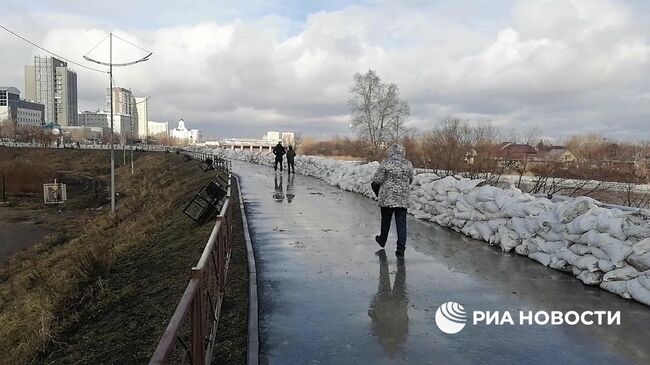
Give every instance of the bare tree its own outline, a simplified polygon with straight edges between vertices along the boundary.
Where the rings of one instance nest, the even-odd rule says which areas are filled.
[[[355,73],[353,77],[353,84],[350,90],[352,94],[348,102],[351,112],[351,126],[357,129],[360,137],[369,141],[373,152],[377,152],[382,145],[397,140],[404,131],[404,124],[411,111],[407,101],[401,99],[398,86],[393,83],[383,83],[375,71],[369,70],[366,74]]]
[[[302,134],[299,132],[298,132],[294,134],[293,143],[294,151],[295,149],[297,154],[301,150],[303,142]]]

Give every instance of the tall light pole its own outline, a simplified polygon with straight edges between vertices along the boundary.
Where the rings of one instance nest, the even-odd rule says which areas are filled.
[[[111,136],[110,140],[111,162],[111,212],[115,212],[115,173],[114,142],[114,117],[113,94],[113,66],[120,67],[127,66],[146,61],[153,54],[150,51],[146,56],[135,61],[124,63],[114,64],[112,60],[112,44],[113,34],[109,32],[109,61],[108,63],[95,60],[86,55],[82,56],[87,60],[102,65],[109,66],[110,104],[110,124]]]

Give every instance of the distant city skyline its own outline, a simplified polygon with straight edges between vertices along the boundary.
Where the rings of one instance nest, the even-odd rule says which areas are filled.
[[[480,122],[492,121],[501,130],[538,128],[541,135],[561,139],[573,134],[598,133],[611,138],[629,140],[650,139],[650,22],[650,2],[638,0],[472,0],[465,2],[449,0],[423,1],[319,1],[277,0],[245,2],[196,0],[190,8],[177,2],[145,0],[138,2],[116,1],[99,3],[76,0],[8,0],[0,17],[0,23],[38,43],[78,62],[110,31],[154,53],[150,61],[115,71],[115,84],[132,90],[134,95],[150,95],[146,112],[153,121],[175,121],[183,118],[210,138],[253,137],[261,130],[276,129],[300,132],[305,136],[350,135],[347,101],[353,73],[375,69],[383,80],[396,83],[412,110],[406,126],[426,130],[451,115]],[[3,57],[0,61],[0,84],[23,89],[23,67],[43,52],[5,32],[0,32]],[[102,105],[108,81],[106,75],[69,65],[77,73],[79,109],[93,110]],[[137,48],[117,42],[114,55],[117,63],[142,55]],[[108,59],[105,44],[89,53],[95,59]]]

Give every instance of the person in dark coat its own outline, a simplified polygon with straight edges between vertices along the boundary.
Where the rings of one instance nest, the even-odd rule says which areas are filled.
[[[295,169],[294,160],[296,155],[295,150],[291,147],[293,146],[288,146],[288,150],[286,154],[288,171],[289,175],[293,170],[294,175],[295,173]]]
[[[278,163],[280,164],[280,170],[282,173],[283,169],[283,157],[286,153],[286,149],[282,146],[281,142],[277,142],[279,143],[273,148],[273,152],[275,156],[274,170],[277,171]]]
[[[393,144],[388,151],[388,158],[382,161],[375,174],[372,182],[374,186],[379,188],[378,200],[381,211],[381,234],[375,237],[376,242],[384,249],[388,236],[392,216],[395,215],[395,219],[398,239],[397,244],[396,256],[403,257],[406,243],[407,230],[406,225],[407,210],[409,206],[410,183],[412,182],[414,174],[414,170],[411,162],[406,159],[404,146],[397,144]]]

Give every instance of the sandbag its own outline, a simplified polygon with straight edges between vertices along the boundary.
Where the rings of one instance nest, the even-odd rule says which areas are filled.
[[[584,270],[576,277],[580,280],[585,284],[588,285],[599,285],[601,282],[602,276],[602,272],[599,271],[591,272],[587,270]]]
[[[541,252],[537,252],[531,253],[527,256],[530,258],[545,266],[549,266],[551,261],[551,257],[549,254],[539,251]]]
[[[640,283],[639,278],[628,281],[628,291],[631,297],[636,300],[649,306],[650,306],[650,290]]]
[[[626,281],[611,281],[607,282],[601,282],[599,286],[603,289],[627,299],[631,299],[632,298],[628,290],[628,285]]]
[[[627,266],[622,268],[613,270],[606,273],[603,277],[603,281],[625,281],[633,279],[639,276],[639,272],[635,268],[630,266]]]

